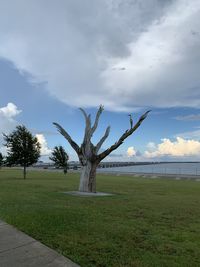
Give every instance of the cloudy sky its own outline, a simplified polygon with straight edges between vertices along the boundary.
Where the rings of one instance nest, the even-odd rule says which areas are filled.
[[[24,124],[37,136],[42,145],[42,154],[47,157],[55,145],[64,145],[72,160],[76,159],[74,152],[61,136],[56,131],[52,124],[53,120],[63,125],[80,145],[82,141],[84,126],[84,121],[78,107],[83,107],[94,117],[97,108],[101,103],[106,108],[100,120],[99,130],[94,137],[94,143],[98,141],[107,125],[111,125],[111,133],[103,148],[112,145],[129,126],[128,114],[132,113],[134,122],[147,109],[153,110],[135,134],[128,138],[123,145],[107,159],[112,160],[200,160],[200,15],[200,0],[194,0],[83,0],[50,0],[46,1],[36,0],[0,0],[0,132],[8,133],[14,129],[17,124]],[[2,146],[2,137],[0,137],[0,150],[5,152]]]

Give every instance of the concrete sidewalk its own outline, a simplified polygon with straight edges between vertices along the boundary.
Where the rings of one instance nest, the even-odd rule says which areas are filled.
[[[49,248],[32,238],[27,235],[4,222],[0,220],[0,266],[3,267],[81,267]]]

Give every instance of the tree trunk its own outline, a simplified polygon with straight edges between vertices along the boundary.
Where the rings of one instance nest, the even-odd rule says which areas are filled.
[[[63,171],[64,175],[68,174],[67,173],[67,168],[64,168]]]
[[[80,180],[79,191],[83,192],[87,192],[96,193],[96,174],[97,162],[95,162],[87,161],[85,165],[82,168]]]
[[[24,166],[23,169],[23,176],[25,180],[26,178],[26,166]]]

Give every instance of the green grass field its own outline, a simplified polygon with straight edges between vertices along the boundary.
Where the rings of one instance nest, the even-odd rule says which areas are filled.
[[[22,174],[20,170],[9,170],[1,169],[0,174],[0,218],[68,257],[83,267],[102,266],[114,267],[153,266],[157,267],[190,266],[200,266],[200,183],[193,181],[178,181],[170,179],[153,179],[135,178],[127,176],[110,176],[98,175],[97,182],[98,191],[110,192],[115,194],[114,196],[100,197],[81,197],[66,195],[61,192],[75,190],[78,186],[78,174],[69,174],[65,177],[62,173],[44,172],[29,172],[26,180],[22,180]]]

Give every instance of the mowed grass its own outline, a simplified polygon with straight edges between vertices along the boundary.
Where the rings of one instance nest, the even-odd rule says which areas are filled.
[[[97,180],[98,191],[115,193],[115,196],[99,197],[81,197],[66,195],[62,192],[77,189],[79,180],[78,174],[69,174],[65,177],[62,173],[29,171],[26,181],[22,179],[22,174],[20,170],[9,170],[1,169],[0,174],[0,218],[11,224],[78,263],[83,267],[101,266],[118,267],[164,266],[168,267],[179,266],[200,266],[200,183],[193,181],[178,181],[171,179],[149,179],[126,176],[114,176],[98,175]]]

